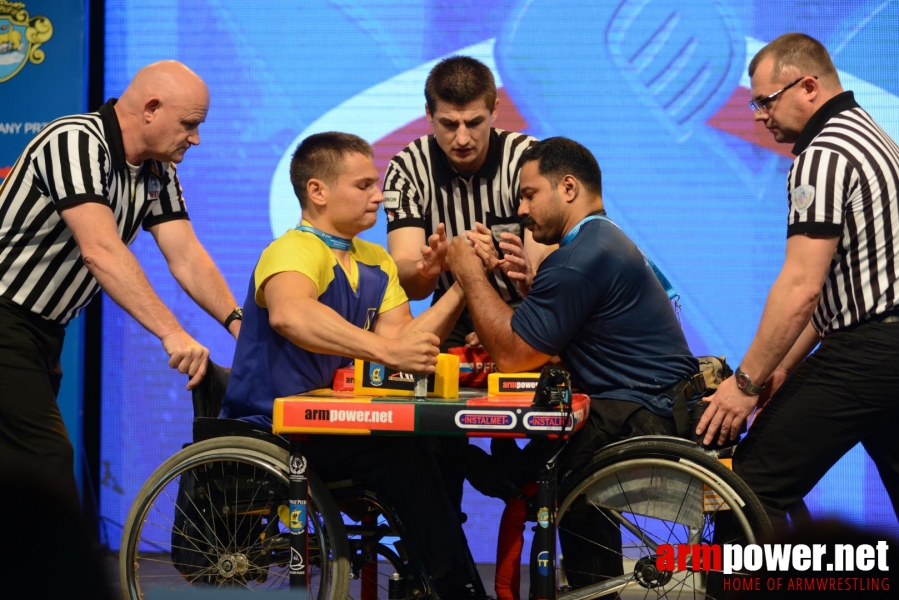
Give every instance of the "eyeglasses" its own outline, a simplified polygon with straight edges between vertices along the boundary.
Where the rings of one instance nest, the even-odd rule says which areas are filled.
[[[770,103],[787,90],[794,86],[804,79],[807,76],[802,76],[781,89],[760,100],[751,100],[747,103],[754,114],[761,112],[767,112],[767,107]],[[817,76],[812,76],[816,79],[817,79]]]

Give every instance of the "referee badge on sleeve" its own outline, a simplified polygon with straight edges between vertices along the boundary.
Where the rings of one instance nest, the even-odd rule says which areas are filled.
[[[802,185],[795,188],[791,191],[791,206],[793,210],[801,214],[807,210],[814,200],[815,196],[815,188],[811,185]]]
[[[400,191],[383,191],[384,200],[383,204],[385,209],[392,210],[396,210],[400,208]]]
[[[148,198],[151,200],[158,200],[160,193],[161,189],[161,185],[160,180],[155,178],[151,177],[148,182]]]

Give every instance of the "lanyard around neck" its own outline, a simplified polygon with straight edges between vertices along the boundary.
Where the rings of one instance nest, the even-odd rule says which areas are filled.
[[[346,251],[351,249],[352,240],[343,238],[329,234],[311,226],[301,224],[294,228],[298,231],[311,233],[323,241],[329,248]]]
[[[589,215],[576,224],[562,239],[559,243],[559,247],[563,247],[570,243],[577,235],[584,224],[589,221],[599,219],[605,220],[613,224],[611,220],[601,215]]]
[[[644,260],[653,272],[668,295],[669,299],[676,301],[678,295],[673,286],[658,266],[641,250]],[[574,226],[563,238],[559,243],[559,247],[563,247],[570,243],[574,240],[583,224],[589,221],[598,219],[609,222],[620,230],[618,225],[603,215],[589,215]]]

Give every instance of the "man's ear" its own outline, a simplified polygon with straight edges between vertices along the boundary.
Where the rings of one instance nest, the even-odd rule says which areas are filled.
[[[158,98],[152,98],[146,102],[144,107],[143,114],[144,120],[148,122],[152,121],[156,114],[161,104]]]
[[[821,85],[818,79],[814,77],[807,77],[800,85],[803,90],[810,101],[813,103],[821,91]]]
[[[578,196],[580,189],[580,183],[573,175],[565,175],[560,181],[558,187],[561,195],[566,202],[571,202]]]
[[[498,109],[500,102],[498,98],[495,101],[490,117],[491,123],[496,119],[498,113]]]
[[[326,183],[321,180],[313,178],[310,178],[307,182],[306,188],[308,201],[321,208],[325,206],[327,202],[327,195],[328,187]]]

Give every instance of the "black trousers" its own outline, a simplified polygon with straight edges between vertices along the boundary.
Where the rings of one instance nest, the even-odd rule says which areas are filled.
[[[461,585],[469,582],[464,538],[457,514],[448,498],[427,438],[377,436],[369,437],[313,435],[303,450],[312,468],[326,480],[358,479],[387,504],[394,507],[408,535],[403,541],[410,559],[424,564],[432,579],[448,579]]]
[[[775,541],[787,535],[787,513],[791,506],[805,497],[834,464],[858,443],[862,443],[874,462],[889,495],[894,511],[899,517],[899,446],[895,439],[899,413],[899,323],[869,322],[848,330],[827,335],[817,350],[800,364],[772,398],[735,450],[733,469],[748,484],[765,508],[775,529]],[[746,543],[728,514],[721,513],[716,523],[715,543]],[[724,598],[721,575],[713,573],[709,577],[707,598]],[[806,543],[793,538],[793,543]]]
[[[47,321],[22,309],[5,299],[0,299],[0,470],[7,473],[26,471],[60,491],[58,495],[79,508],[80,504],[74,473],[73,449],[65,428],[56,399],[61,381],[60,358],[64,336],[64,327]]]
[[[834,464],[856,444],[862,443],[874,462],[889,494],[894,510],[899,516],[899,444],[895,439],[899,414],[899,323],[870,322],[848,331],[832,333],[825,337],[817,351],[808,357],[779,389],[736,449],[733,466],[735,471],[750,487],[765,507],[776,529],[785,526],[787,509],[797,501],[804,498]]]

